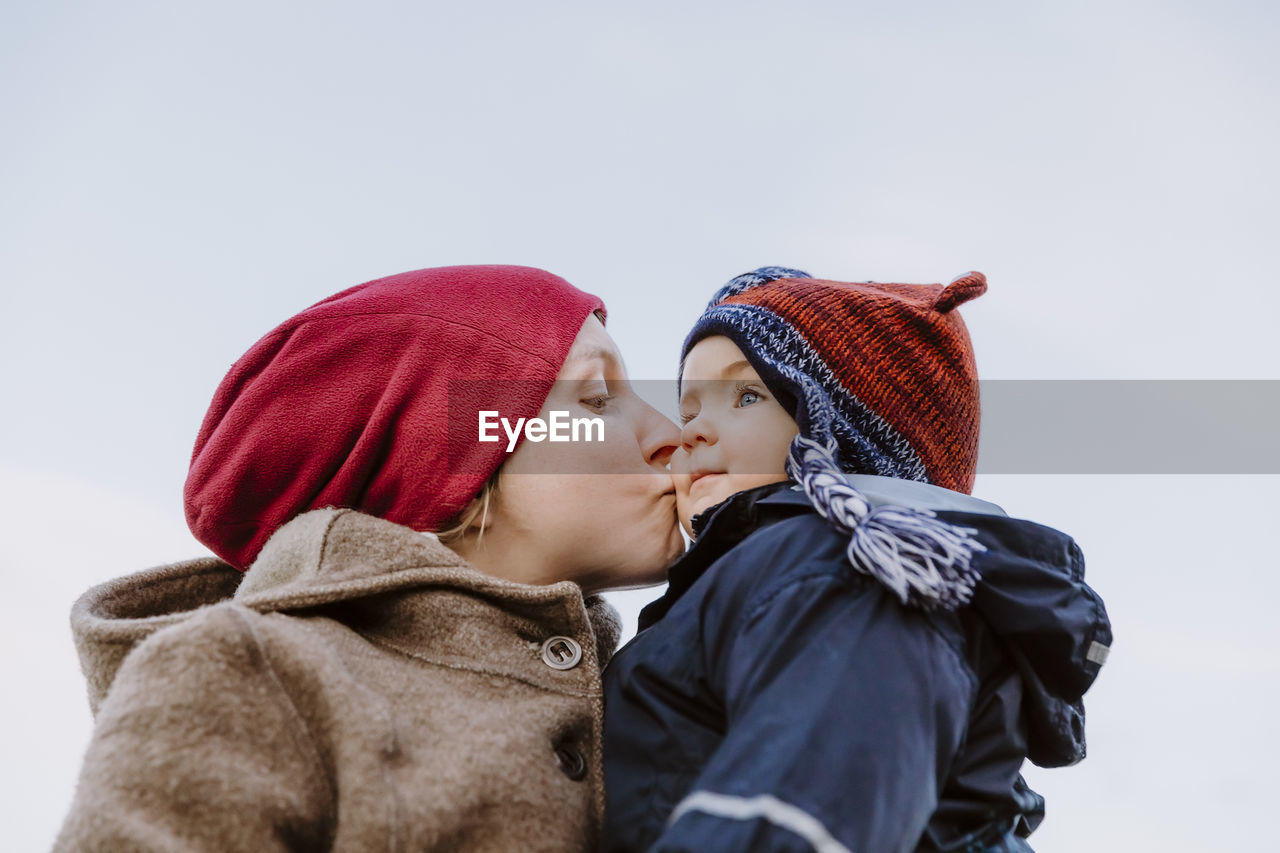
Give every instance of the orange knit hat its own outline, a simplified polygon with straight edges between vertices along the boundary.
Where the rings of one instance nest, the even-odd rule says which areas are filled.
[[[962,275],[947,285],[823,281],[793,268],[765,267],[732,279],[713,299],[685,341],[682,357],[702,338],[722,334],[732,339],[797,422],[802,436],[822,442],[834,439],[839,448],[838,461],[842,470],[930,482],[958,492],[972,491],[979,440],[979,390],[973,350],[964,322],[954,308],[986,292],[986,277],[976,271]]]

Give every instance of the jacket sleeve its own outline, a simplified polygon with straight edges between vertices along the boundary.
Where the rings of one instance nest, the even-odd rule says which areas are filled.
[[[304,725],[256,639],[250,616],[229,608],[217,608],[149,638],[126,657],[98,714],[71,808],[54,850],[225,851],[260,851],[325,848],[329,834],[325,815],[332,814],[330,781]]]
[[[972,674],[951,644],[923,613],[905,608],[876,584],[828,573],[796,577],[745,606],[741,617],[705,618],[704,650],[712,691],[723,697],[726,728],[722,741],[673,813],[653,851],[913,851],[937,803],[939,787],[962,740],[974,686]]]

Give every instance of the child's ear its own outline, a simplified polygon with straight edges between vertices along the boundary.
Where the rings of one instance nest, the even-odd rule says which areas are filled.
[[[981,272],[972,271],[955,278],[943,288],[935,302],[932,308],[940,313],[947,313],[962,304],[976,298],[987,291],[987,280]]]

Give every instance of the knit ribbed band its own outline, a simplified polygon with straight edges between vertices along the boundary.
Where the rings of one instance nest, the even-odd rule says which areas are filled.
[[[784,267],[764,267],[732,279],[718,291],[685,340],[681,359],[701,338],[723,334],[739,347],[805,435],[823,442],[835,438],[838,464],[843,470],[933,483],[957,491],[971,491],[978,448],[979,400],[976,368],[968,335],[956,307],[986,291],[986,280],[980,273],[967,273],[945,286],[819,280],[802,271]]]

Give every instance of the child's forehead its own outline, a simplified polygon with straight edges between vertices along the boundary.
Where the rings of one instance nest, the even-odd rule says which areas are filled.
[[[744,376],[755,376],[756,372],[742,351],[729,338],[722,336],[711,336],[700,341],[691,348],[684,361],[681,371],[681,379],[683,383],[733,379]]]

